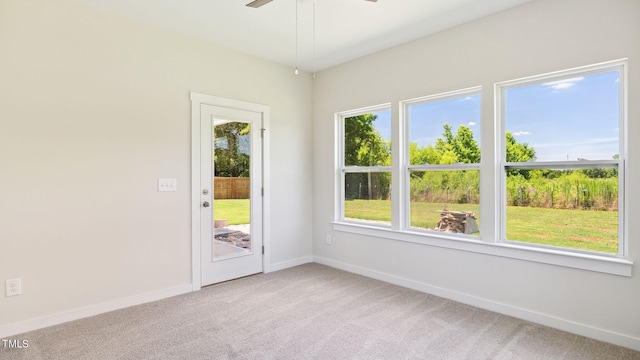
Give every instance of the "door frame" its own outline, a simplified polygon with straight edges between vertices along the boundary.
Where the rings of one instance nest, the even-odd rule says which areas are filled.
[[[200,166],[201,158],[200,154],[201,142],[201,105],[210,105],[260,113],[262,118],[262,179],[263,183],[262,214],[262,230],[264,251],[263,258],[263,273],[270,262],[270,215],[269,211],[270,207],[269,158],[269,132],[265,129],[269,129],[270,106],[238,100],[203,94],[195,92],[190,92],[191,108],[191,227],[192,255],[192,291],[201,290],[202,285],[201,270],[201,231],[200,208],[201,173]]]

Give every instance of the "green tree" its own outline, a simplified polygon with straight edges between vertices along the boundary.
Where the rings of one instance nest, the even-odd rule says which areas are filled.
[[[526,143],[518,143],[514,136],[510,131],[506,131],[506,162],[526,162],[531,160],[535,160],[535,149],[531,147]]]
[[[459,159],[454,149],[451,145],[447,144],[444,148],[444,153],[442,153],[442,155],[440,159],[440,164],[455,164],[459,162]]]
[[[456,133],[454,134],[450,125],[445,123],[443,127],[443,135],[436,140],[435,146],[429,145],[421,148],[415,143],[410,143],[410,158],[411,164],[443,164],[466,163],[479,163],[481,156],[480,148],[474,137],[473,132],[468,126],[460,125]],[[535,159],[535,149],[524,143],[518,143],[512,133],[508,131],[506,133],[506,158],[508,162],[524,162]]]
[[[345,165],[350,166],[363,166],[390,165],[391,161],[390,146],[377,131],[374,124],[377,119],[377,115],[371,114],[365,114],[347,118],[344,120],[345,140],[344,147]]]
[[[464,163],[480,163],[480,149],[476,140],[474,139],[472,130],[468,127],[464,125],[460,125],[456,134],[455,139],[454,146],[456,153],[458,157],[458,161]]]
[[[479,180],[477,171],[417,171],[411,173],[411,187],[412,199],[428,199],[432,201],[441,201],[446,202],[455,201],[465,203],[477,201],[477,196],[471,196],[479,188]],[[464,125],[459,126],[455,134],[450,125],[445,123],[443,127],[443,133],[441,137],[437,138],[435,144],[420,147],[415,143],[410,144],[409,151],[411,165],[422,164],[441,165],[463,163],[480,163],[480,149],[471,129]]]
[[[380,135],[375,126],[377,115],[371,114],[364,114],[356,116],[345,118],[344,123],[344,160],[346,166],[391,166],[391,144]],[[385,172],[351,173],[345,176],[345,198],[374,198],[385,199],[389,197],[390,174]]]
[[[411,142],[409,145],[409,151],[410,163],[411,165],[430,164],[440,164],[440,162],[442,155],[434,146],[430,145],[424,147],[420,147],[416,142]]]
[[[425,147],[420,147],[414,143],[409,145],[410,164],[443,164],[470,163],[479,163],[481,158],[480,148],[471,128],[461,124],[455,133],[450,125],[444,123],[442,136],[436,139],[435,145],[429,145]],[[472,200],[471,189],[477,190],[479,186],[479,176],[477,171],[443,171],[439,172],[412,172],[412,196],[426,197],[428,191],[432,191],[430,197],[437,196],[437,191],[458,194],[459,201],[467,202]],[[524,162],[535,159],[535,150],[527,144],[518,143],[511,133],[507,131],[506,138],[506,145],[507,161],[514,162]],[[509,172],[509,177],[514,176],[525,181],[529,176],[529,170],[514,170]],[[509,184],[516,183],[510,180]]]
[[[535,149],[531,147],[526,143],[518,143],[514,136],[510,131],[506,131],[506,162],[526,162],[531,160],[535,160]],[[519,175],[526,179],[530,178],[530,170],[510,170],[506,175],[511,176]]]
[[[444,127],[443,137],[436,139],[435,149],[441,154],[440,164],[469,163],[476,163],[480,162],[480,149],[476,140],[474,139],[472,130],[468,127],[464,125],[460,125],[456,134],[453,134],[452,127],[445,122]]]
[[[222,177],[249,177],[250,173],[250,143],[249,139],[250,131],[250,124],[238,122],[230,122],[214,126],[215,147],[214,154],[214,162],[215,176]]]

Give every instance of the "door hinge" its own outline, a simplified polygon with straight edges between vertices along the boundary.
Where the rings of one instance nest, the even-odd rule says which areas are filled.
[[[264,128],[259,129],[261,130],[261,138],[264,138],[264,133],[266,129]]]
[[[264,196],[264,188],[261,188],[261,196]]]
[[[264,255],[265,252],[265,248],[263,244],[262,249],[262,254]]]

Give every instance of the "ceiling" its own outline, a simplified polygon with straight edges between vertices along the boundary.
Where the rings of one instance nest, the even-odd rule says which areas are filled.
[[[298,16],[298,44],[296,52],[296,0],[275,0],[259,8],[245,7],[250,0],[74,0],[113,13],[192,36],[245,53],[310,72],[314,72],[449,28],[532,0],[379,0],[375,2],[360,0],[315,0],[315,50],[314,46],[314,0],[297,0]]]

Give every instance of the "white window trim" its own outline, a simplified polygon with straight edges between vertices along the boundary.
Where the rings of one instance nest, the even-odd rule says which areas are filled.
[[[618,255],[612,255],[541,246],[530,244],[499,241],[503,220],[492,223],[481,222],[481,234],[485,234],[485,238],[461,234],[440,233],[408,227],[409,220],[404,217],[408,214],[407,186],[392,186],[392,196],[399,200],[392,204],[392,226],[383,227],[361,222],[345,221],[343,217],[344,184],[342,178],[342,161],[344,145],[343,118],[368,112],[391,109],[392,115],[395,109],[388,104],[384,104],[335,114],[335,160],[336,168],[335,187],[336,191],[333,230],[342,232],[365,236],[488,255],[628,277],[632,276],[633,262],[625,258],[628,253],[628,196],[623,186],[620,201],[622,203],[619,234],[624,239]],[[492,172],[495,180],[501,179],[504,167],[503,141],[501,136],[496,134],[502,134],[502,110],[499,85],[507,85],[526,80],[545,79],[555,74],[560,76],[577,72],[598,71],[620,65],[621,97],[621,129],[627,129],[627,58],[599,64],[494,84],[494,135],[498,140],[493,145],[493,161],[486,156],[487,152],[483,150],[481,164],[470,164],[484,172]],[[408,145],[407,125],[403,115],[407,113],[407,104],[439,98],[444,100],[447,93],[456,98],[456,94],[478,88],[472,88],[403,101],[398,104],[399,119],[392,116],[392,138],[393,150],[400,154],[393,154],[392,173],[392,184],[405,184],[408,180],[405,176],[409,169],[422,166],[409,166],[408,153],[404,148]],[[620,132],[621,149],[619,161],[597,161],[598,166],[614,166],[617,162],[622,186],[629,183],[624,168],[627,151],[626,133]],[[497,220],[502,218],[502,181],[495,181],[495,184],[482,184],[480,190],[495,187],[496,200],[484,199],[484,208],[493,208]],[[590,162],[583,162],[584,167],[594,167]],[[562,166],[567,164],[554,163],[547,166]],[[399,167],[395,163],[396,158],[402,162]],[[491,146],[485,143],[482,147]],[[480,214],[484,219],[488,216]]]
[[[336,166],[335,181],[335,197],[336,199],[334,212],[335,222],[350,224],[366,224],[366,221],[358,221],[346,220],[344,216],[345,184],[345,178],[344,174],[348,172],[392,172],[392,166],[346,166],[344,163],[344,119],[347,118],[374,112],[387,111],[391,111],[391,103],[386,103],[373,106],[361,108],[353,110],[336,113],[334,122],[336,138],[335,145],[335,162]],[[383,224],[373,226],[385,228],[390,226]],[[392,135],[392,145],[393,143],[393,133]]]
[[[402,223],[399,228],[408,231],[433,232],[411,227],[410,198],[410,179],[409,172],[413,170],[435,171],[456,170],[476,170],[482,173],[481,166],[482,162],[475,164],[466,164],[428,165],[411,165],[410,161],[408,148],[410,143],[409,115],[409,110],[411,106],[419,105],[439,101],[443,101],[467,96],[478,95],[482,96],[482,85],[469,88],[442,93],[401,101],[399,106],[402,110],[403,115],[400,119],[403,131],[402,136],[403,142],[399,145],[403,150],[402,165],[403,185],[400,189],[403,201]],[[463,236],[480,240],[483,232],[481,228],[479,236]],[[482,213],[477,215],[482,218]]]
[[[488,243],[474,237],[459,234],[455,237],[437,234],[433,232],[423,232],[375,227],[359,223],[333,222],[333,229],[337,231],[366,236],[406,242],[442,248],[451,249],[540,263],[629,277],[632,275],[633,262],[618,257],[586,253],[562,251],[548,248],[541,248],[508,243]]]

